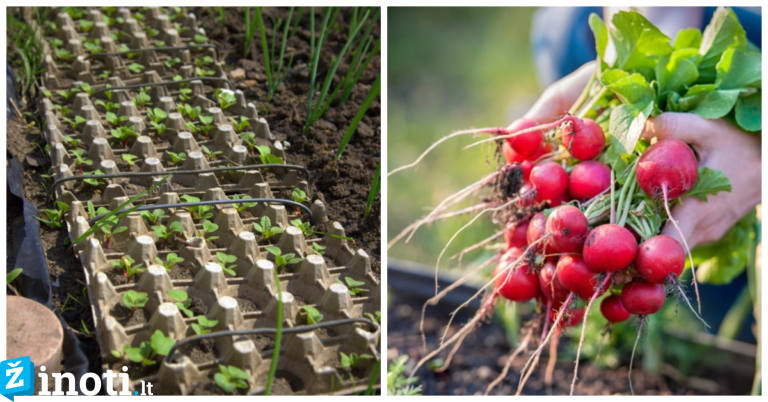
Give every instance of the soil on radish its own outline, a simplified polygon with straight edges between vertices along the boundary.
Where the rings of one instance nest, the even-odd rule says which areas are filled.
[[[380,70],[380,55],[375,56],[353,89],[350,99],[341,107],[335,101],[324,115],[304,134],[302,128],[306,115],[306,101],[309,85],[306,67],[309,57],[309,13],[305,11],[296,36],[289,41],[285,57],[294,56],[294,65],[274,95],[271,106],[265,102],[267,93],[259,39],[252,41],[250,56],[241,60],[244,40],[244,8],[227,8],[226,31],[222,30],[216,13],[210,8],[188,8],[197,16],[200,26],[204,27],[212,43],[217,45],[226,71],[242,67],[246,72],[246,80],[235,83],[258,108],[260,115],[268,120],[271,132],[280,140],[291,144],[287,152],[289,163],[307,166],[311,173],[310,197],[319,198],[326,206],[330,222],[318,226],[318,231],[327,232],[334,220],[342,224],[347,236],[355,240],[349,244],[354,249],[363,249],[370,256],[374,275],[381,278],[381,253],[380,196],[376,197],[369,219],[363,220],[369,190],[380,159],[381,106],[378,100],[373,101],[338,163],[334,161],[335,154],[347,128],[359,109]],[[65,229],[53,230],[41,224],[41,241],[49,269],[53,302],[60,310],[69,294],[84,302],[84,307],[70,301],[63,315],[70,327],[81,331],[82,323],[95,335],[91,310],[82,295],[85,281],[82,265],[71,254]],[[25,168],[23,185],[26,198],[36,204],[38,210],[54,207],[48,197],[40,175],[46,173],[48,166],[41,167],[46,159],[32,141],[45,143],[38,129],[30,131],[24,122],[9,119],[6,123],[7,152],[19,159]],[[347,39],[347,29],[345,25],[339,30],[331,30],[316,73],[322,79],[331,62],[332,55],[338,54]],[[99,348],[95,338],[84,333],[77,333],[89,361],[88,372],[101,372],[102,365]],[[9,224],[6,248],[8,267],[14,264],[14,247]],[[268,8],[264,10],[264,21],[277,17],[286,18],[289,10]],[[17,219],[22,216],[21,207],[8,203],[9,219]],[[339,66],[337,74],[347,73],[350,58],[349,53]],[[24,111],[35,112],[33,102],[27,101],[18,106]],[[283,379],[276,379],[272,393],[278,393]],[[99,201],[101,194],[87,189],[89,197]],[[371,33],[376,38],[380,37],[380,20]],[[343,21],[349,21],[349,9],[342,9]],[[190,277],[171,272],[183,280]],[[17,77],[22,72],[14,68]]]
[[[416,372],[417,384],[423,386],[423,395],[483,395],[487,387],[500,373],[509,356],[517,345],[510,346],[503,328],[495,322],[490,325],[481,325],[468,335],[446,371],[441,373],[432,371],[425,365]],[[407,375],[417,361],[425,356],[419,333],[419,323],[423,301],[415,298],[406,298],[401,293],[388,309],[389,322],[387,360],[389,364],[396,356],[409,355]],[[616,368],[599,367],[588,361],[582,361],[575,393],[579,395],[602,395],[629,394],[628,375],[628,359]],[[709,394],[699,389],[689,387],[665,375],[654,376],[642,371],[642,362],[636,357],[632,376],[635,393],[639,395],[694,395]],[[705,367],[695,369],[695,374],[698,378],[688,377],[692,383],[704,381],[718,390],[716,394],[749,394],[751,386],[751,378],[746,378],[733,370],[713,373]],[[552,395],[568,394],[573,374],[573,357],[565,357],[564,349],[573,342],[564,337],[559,342],[560,358],[554,370]],[[424,325],[428,351],[435,350],[447,324],[449,307],[440,305],[429,309]],[[520,378],[519,374],[531,352],[518,356],[505,379],[492,390],[491,395],[514,395]],[[544,383],[545,369],[534,371],[523,391],[523,395],[547,395]],[[455,318],[447,334],[446,340],[457,332],[471,316],[461,312]],[[541,365],[545,366],[549,355],[543,354]],[[438,355],[444,359],[448,356],[449,349]],[[719,378],[716,384],[702,379]]]

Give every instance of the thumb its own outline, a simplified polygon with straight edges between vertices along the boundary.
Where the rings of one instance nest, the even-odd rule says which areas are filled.
[[[525,115],[524,117],[531,118],[540,123],[548,122],[567,113],[570,108],[576,101],[588,82],[590,77],[595,72],[595,62],[590,62],[581,66],[578,70],[563,78],[551,85],[544,91],[542,95]]]
[[[649,140],[655,137],[662,139],[670,138],[675,139],[691,144],[697,143],[701,141],[703,137],[711,131],[711,122],[699,116],[689,113],[678,113],[668,112],[648,119],[645,124],[642,137]]]

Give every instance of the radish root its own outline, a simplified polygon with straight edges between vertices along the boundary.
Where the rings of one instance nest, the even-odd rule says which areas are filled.
[[[682,287],[679,281],[675,278],[673,274],[670,274],[669,279],[674,285],[679,293],[680,293],[681,297],[692,312],[698,320],[704,324],[706,328],[711,328],[707,323],[695,310],[691,304]]]
[[[694,262],[692,256],[691,250],[684,235],[677,222],[673,217],[669,208],[668,191],[668,185],[661,185],[662,189],[664,205],[669,219],[679,234],[689,258],[692,275],[692,283],[693,283],[696,296],[699,314],[701,314],[701,303],[695,270]]]
[[[505,364],[501,372],[488,386],[485,392],[485,396],[489,395],[490,392],[505,378],[508,373],[509,369],[514,361],[527,347],[533,335],[533,331],[531,329],[525,336],[523,340],[514,352],[510,355]]]
[[[579,360],[581,351],[585,338],[586,328],[589,312],[596,299],[602,294],[604,288],[609,285],[612,275],[608,274],[602,282],[600,283],[590,299],[585,310],[582,326],[581,336],[577,351],[574,370],[574,374],[570,390],[570,396],[572,396],[574,391],[576,382],[578,377]]]
[[[638,330],[637,336],[633,348],[631,355],[629,370],[628,375],[629,385],[631,393],[634,397],[634,392],[631,375],[632,373],[633,362],[635,354],[636,349],[640,338],[641,338],[643,326],[645,322],[646,318],[644,316],[640,318],[640,324]]]

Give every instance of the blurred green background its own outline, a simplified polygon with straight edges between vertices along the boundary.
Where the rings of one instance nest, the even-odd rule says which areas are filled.
[[[472,127],[505,126],[526,111],[541,91],[535,74],[530,43],[531,18],[535,8],[392,8],[388,10],[388,165],[390,170],[413,161],[433,142],[453,131]],[[424,160],[417,169],[400,172],[388,178],[388,241],[447,197],[495,169],[487,159],[492,154],[490,146],[461,151],[462,147],[472,142],[472,136],[447,141]],[[388,256],[433,265],[443,247],[457,230],[472,218],[461,217],[420,229],[409,243],[400,242],[389,250]],[[453,254],[493,234],[494,229],[489,220],[482,218],[454,240],[449,251]],[[464,260],[488,257],[477,252]]]

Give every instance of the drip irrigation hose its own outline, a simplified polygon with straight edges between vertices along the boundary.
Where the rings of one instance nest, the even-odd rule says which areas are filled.
[[[307,177],[307,182],[310,182],[310,173],[306,167],[298,165],[274,164],[260,164],[262,165],[231,166],[198,170],[175,171],[153,172],[131,172],[96,175],[92,174],[88,175],[77,175],[58,179],[49,187],[48,192],[49,196],[62,183],[69,181],[77,181],[94,178],[95,179],[126,178],[154,176],[161,176],[179,174],[195,174],[210,173],[224,171],[232,171],[251,170],[264,169],[272,167],[281,168],[285,168],[304,172]]]
[[[218,56],[218,47],[213,44],[196,44],[198,45],[179,46],[146,48],[134,49],[126,51],[114,52],[106,52],[91,54],[85,57],[85,61],[91,58],[100,58],[112,56],[118,56],[126,54],[142,52],[155,51],[185,50],[188,50],[194,48],[213,48]]]
[[[113,214],[117,215],[128,212],[135,212],[159,209],[180,208],[209,205],[235,204],[261,202],[266,203],[279,203],[292,206],[303,209],[309,214],[310,222],[312,226],[316,226],[316,221],[314,215],[308,207],[295,201],[271,198],[249,198],[245,199],[203,201],[198,202],[150,205],[144,206],[137,208],[120,209]],[[102,214],[87,220],[88,224],[91,225],[113,212]]]
[[[130,89],[164,85],[168,85],[196,81],[222,81],[226,82],[232,91],[234,87],[230,80],[226,78],[216,77],[194,77],[192,78],[184,79],[176,81],[165,81],[153,83],[143,83],[105,88],[93,92],[88,96],[91,98],[98,94],[108,91]]]
[[[162,361],[167,363],[170,356],[182,345],[206,339],[210,339],[225,336],[263,334],[274,334],[278,331],[274,328],[260,328],[256,329],[250,329],[223,331],[200,335],[182,339],[176,341]],[[289,328],[283,328],[282,332],[285,334],[310,332],[319,329],[342,325],[357,323],[364,323],[368,324],[373,328],[374,332],[379,329],[379,325],[372,321],[366,318],[351,318],[348,319],[323,322],[311,325]]]

